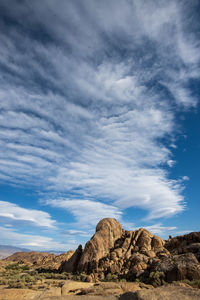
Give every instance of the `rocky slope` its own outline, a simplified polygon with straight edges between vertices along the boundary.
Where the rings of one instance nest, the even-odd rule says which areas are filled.
[[[121,224],[114,219],[107,218],[100,221],[96,228],[96,232],[89,242],[87,242],[83,250],[81,244],[68,261],[61,264],[59,271],[62,272],[86,273],[88,275],[87,280],[90,281],[109,279],[115,276],[119,279],[124,279],[132,281],[137,279],[158,285],[165,281],[170,282],[175,280],[190,279],[200,279],[200,233],[194,233],[170,239],[165,241],[159,237],[152,234],[147,230],[143,228],[133,231],[127,231],[122,229]]]
[[[58,268],[64,260],[65,261],[69,260],[72,255],[73,255],[74,251],[69,251],[65,253],[58,255],[53,254],[45,252],[37,252],[33,251],[29,252],[17,252],[3,260],[9,262],[14,262],[23,264],[37,268],[52,269],[58,269]]]

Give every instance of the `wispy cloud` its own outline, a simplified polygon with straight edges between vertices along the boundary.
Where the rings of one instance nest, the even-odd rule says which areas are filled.
[[[171,216],[184,210],[185,204],[182,194],[183,180],[171,180],[167,166],[173,167],[174,159],[170,145],[176,146],[176,112],[184,111],[197,106],[197,98],[192,94],[190,86],[191,80],[197,80],[200,74],[199,59],[199,43],[194,33],[194,28],[189,15],[188,4],[183,1],[108,1],[60,1],[59,6],[56,1],[43,1],[29,2],[12,1],[13,9],[9,9],[6,1],[1,1],[1,9],[9,19],[15,20],[16,26],[11,22],[4,23],[1,33],[0,58],[1,67],[0,84],[0,181],[39,187],[40,191],[48,191],[51,199],[51,192],[66,195],[63,200],[46,200],[51,205],[64,208],[82,223],[93,225],[100,218],[105,216],[122,217],[123,208],[138,207],[146,210],[149,219],[153,219]],[[195,0],[190,7],[195,19]]]
[[[46,212],[40,210],[30,209],[23,208],[13,203],[4,201],[0,201],[0,221],[4,220],[4,222],[9,222],[7,221],[14,222],[23,222],[27,224],[40,227],[51,228],[55,228],[56,226],[56,221],[52,219],[50,215]]]
[[[62,243],[57,240],[54,240],[53,238],[41,235],[27,234],[22,234],[11,228],[0,227],[0,243],[2,244],[19,246],[20,247],[24,247],[28,249],[42,250],[57,250],[66,251],[69,249],[75,249],[77,246],[77,241],[73,239],[69,239],[67,243]]]
[[[166,236],[168,234],[175,233],[177,228],[178,227],[172,226],[164,226],[160,223],[158,223],[156,224],[148,226],[145,226],[145,228],[154,234],[164,235]]]
[[[76,224],[77,226],[81,226],[81,228],[85,226],[90,226],[94,227],[102,218],[108,217],[115,218],[119,220],[122,214],[122,213],[117,207],[100,202],[96,201],[92,201],[84,199],[85,200],[69,199],[58,199],[54,200],[49,200],[45,201],[45,204],[50,205],[57,208],[61,208],[66,210],[72,213],[76,220]],[[75,233],[79,234],[82,232],[78,231],[76,231],[70,230],[72,231],[68,231],[68,233]]]

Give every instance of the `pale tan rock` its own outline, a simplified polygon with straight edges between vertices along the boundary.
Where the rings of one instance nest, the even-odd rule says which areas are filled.
[[[69,259],[69,260],[63,262],[60,266],[58,270],[60,271],[58,272],[65,272],[72,273],[76,271],[78,263],[79,263],[80,258],[82,254],[82,247],[80,244],[79,247],[77,249]]]
[[[148,290],[142,289],[138,291],[134,292],[129,292],[122,294],[119,298],[119,300],[176,300],[196,300],[200,299],[200,291],[199,289],[195,289],[182,286],[172,285],[166,285],[168,286],[164,286],[157,288]]]
[[[156,252],[160,251],[162,250],[165,243],[164,240],[157,236],[153,236],[151,243],[151,249]]]
[[[77,294],[79,292],[83,289],[87,289],[93,286],[94,284],[95,283],[85,282],[72,281],[68,281],[62,286],[61,291],[62,296],[73,294]]]
[[[77,270],[80,272],[85,271],[87,272],[91,270],[95,270],[98,269],[98,261],[103,257],[107,256],[109,253],[111,248],[115,247],[114,246],[115,241],[121,237],[122,233],[122,229],[121,225],[117,220],[109,218],[105,218],[98,223],[96,228],[96,232],[89,242],[87,242],[80,260],[78,264]]]
[[[61,296],[61,288],[55,287],[53,287],[48,290],[44,292],[43,297],[52,297]]]
[[[0,289],[0,300],[26,300],[39,299],[39,298],[42,294],[43,293],[39,291],[35,291],[26,289]]]

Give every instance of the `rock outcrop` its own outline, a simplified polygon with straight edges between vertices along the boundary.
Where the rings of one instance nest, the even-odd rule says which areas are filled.
[[[153,266],[152,270],[158,272],[163,272],[165,276],[164,280],[170,283],[170,282],[187,279],[190,280],[196,280],[200,279],[200,265],[197,259],[193,253],[185,253],[187,254],[175,255],[171,255],[167,257],[163,258],[157,262],[156,262],[155,266]]]
[[[33,251],[29,252],[17,252],[3,260],[6,262],[14,262],[23,264],[36,268],[53,269],[57,270],[63,262],[68,261],[70,258],[74,253],[74,251],[69,251],[65,253],[58,255],[50,253],[44,252],[40,252]]]
[[[114,247],[116,240],[118,240],[122,235],[122,229],[121,225],[117,220],[109,218],[105,218],[98,223],[96,227],[96,232],[91,239],[91,240],[86,243],[85,247],[77,267],[78,272],[84,272],[89,273],[95,269],[98,269],[98,263],[101,258],[105,257],[109,254],[111,249]]]
[[[177,254],[194,253],[198,260],[199,262],[200,260],[200,232],[193,232],[182,236],[178,236],[170,239],[166,242],[165,247],[173,254]]]
[[[199,261],[200,255],[200,233],[191,233],[187,235],[171,238],[167,242],[159,237],[154,235],[147,230],[143,228],[133,231],[129,231],[122,229],[121,225],[116,219],[106,218],[99,222],[96,228],[96,232],[90,240],[86,244],[83,250],[80,246],[72,256],[69,261],[63,263],[60,268],[61,271],[76,273],[85,273],[89,276],[85,279],[89,282],[101,280],[110,280],[113,278],[124,279],[131,281],[138,279],[151,284],[159,285],[166,281],[170,283],[175,280],[190,279],[200,279],[200,265]]]

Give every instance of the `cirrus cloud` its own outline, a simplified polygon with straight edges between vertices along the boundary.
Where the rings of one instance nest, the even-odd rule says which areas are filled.
[[[183,180],[171,180],[168,166],[173,167],[174,161],[171,144],[175,149],[177,129],[176,113],[194,108],[197,104],[197,98],[191,90],[191,84],[199,79],[200,72],[199,59],[199,44],[190,15],[192,13],[195,20],[195,1],[190,5],[184,1],[108,1],[60,1],[59,6],[56,1],[12,1],[12,11],[7,1],[3,0],[0,5],[1,11],[8,20],[2,22],[0,57],[1,70],[0,77],[0,182],[37,188],[45,195],[46,203],[55,206],[66,208],[76,219],[85,220],[92,226],[100,216],[116,216],[122,218],[123,209],[131,207],[141,208],[146,211],[148,219],[155,219],[174,215],[184,210],[185,204],[182,192],[184,185]],[[14,207],[10,204],[10,211],[17,210],[19,214],[13,213],[13,218],[20,218],[23,214],[22,208]],[[46,214],[44,218],[50,226],[54,225]],[[55,200],[51,201],[51,193],[56,194]],[[92,216],[87,219],[87,208]],[[60,194],[67,200],[60,200]]]

